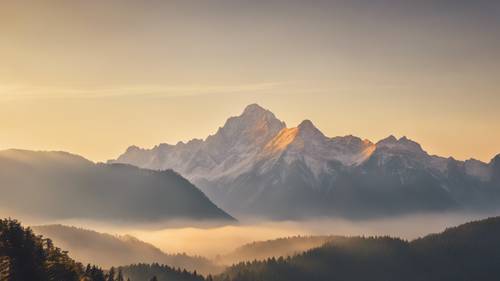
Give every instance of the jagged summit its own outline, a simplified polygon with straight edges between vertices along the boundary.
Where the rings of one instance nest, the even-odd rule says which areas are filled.
[[[227,127],[237,127],[242,130],[247,129],[242,127],[247,127],[251,130],[251,127],[258,127],[269,126],[284,127],[286,126],[284,122],[280,120],[270,111],[262,107],[257,104],[251,104],[246,107],[242,113],[238,116],[230,117],[222,128],[223,129]]]
[[[321,138],[325,138],[324,134],[313,124],[311,120],[306,119],[301,122],[297,127],[300,135],[303,137],[307,138],[309,137],[314,138],[312,137]]]
[[[254,103],[245,107],[243,114],[260,114],[268,112],[270,112],[270,111],[264,108],[256,103]]]
[[[135,145],[132,145],[128,147],[126,151],[128,153],[132,153],[134,152],[143,150],[143,149]]]
[[[316,128],[312,122],[311,120],[307,119],[303,120],[298,126],[298,128],[303,129],[316,129]]]
[[[229,144],[233,144],[243,149],[242,145],[247,146],[252,146],[256,143],[262,143],[266,142],[276,135],[281,130],[286,127],[286,124],[277,118],[271,111],[267,110],[256,104],[251,104],[245,108],[242,114],[238,116],[231,117],[226,121],[225,125],[218,130],[216,134],[206,139],[213,146],[217,146],[222,144],[226,145],[225,150],[230,149],[231,148],[226,146]]]
[[[397,143],[398,139],[393,135],[391,135],[377,142],[377,145],[390,144]]]
[[[255,103],[247,106],[239,116],[235,117],[232,118],[235,118],[255,121],[264,120],[268,122],[274,122],[279,121],[279,123],[284,123],[275,116],[270,110],[266,109]],[[232,119],[231,117],[229,120]]]
[[[451,174],[464,173],[463,177],[478,181],[477,185],[489,184],[492,178],[500,179],[500,154],[490,164],[477,161],[460,161],[428,154],[418,143],[404,136],[397,138],[391,135],[375,143],[352,135],[331,137],[326,136],[307,118],[295,127],[289,128],[270,111],[257,104],[249,104],[238,116],[230,117],[218,131],[205,139],[171,145],[161,145],[148,150],[136,148],[121,155],[115,162],[131,164],[145,168],[164,170],[173,169],[196,184],[219,205],[232,212],[266,213],[266,215],[291,216],[294,211],[278,204],[288,197],[298,201],[289,205],[297,204],[296,216],[312,211],[321,214],[337,207],[334,202],[341,205],[346,204],[341,198],[346,195],[347,200],[357,200],[360,191],[380,193],[381,198],[389,198],[392,194],[385,194],[385,186],[395,184],[391,188],[401,188],[402,197],[390,202],[359,202],[358,209],[363,210],[367,205],[374,206],[396,205],[401,209],[429,207],[429,200],[445,200],[439,204],[454,204],[447,194],[454,182],[447,182]],[[421,182],[406,186],[410,181],[425,181],[425,192],[420,190]],[[309,204],[320,200],[324,206],[320,208],[317,203]],[[407,188],[417,188],[406,193]],[[325,197],[332,196],[325,203]]]
[[[398,139],[395,136],[391,135],[390,136],[384,139],[383,139],[376,143],[377,149],[388,149],[393,150],[406,151],[419,152],[424,153],[424,152],[421,146],[416,142],[404,136]]]

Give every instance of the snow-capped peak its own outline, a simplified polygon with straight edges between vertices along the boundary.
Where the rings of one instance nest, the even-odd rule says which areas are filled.
[[[377,145],[384,145],[397,143],[398,140],[397,139],[394,135],[391,135],[377,142]]]
[[[246,106],[242,114],[243,115],[256,115],[265,114],[271,111],[267,110],[256,103]]]
[[[324,135],[310,120],[306,119],[301,122],[298,126],[298,133],[304,138],[326,138]]]
[[[425,153],[422,149],[420,145],[416,142],[407,138],[408,137],[404,136],[399,139],[398,139],[392,135],[390,135],[390,136],[377,142],[376,147],[377,145],[377,149],[387,149],[392,150],[412,152],[419,153]]]
[[[382,165],[395,157],[401,159],[409,167],[424,167],[439,176],[446,175],[449,159],[427,154],[418,143],[404,136],[399,139],[392,135],[375,143],[350,135],[330,138],[326,136],[309,120],[302,121],[297,127],[289,128],[270,111],[257,104],[249,104],[239,116],[230,117],[218,131],[204,140],[196,139],[186,143],[180,142],[175,145],[161,144],[149,150],[132,146],[114,162],[131,164],[146,168],[159,169],[174,169],[191,180],[213,180],[236,177],[253,169],[260,165],[259,171],[266,171],[282,160],[289,164],[298,161],[302,162],[316,175],[331,172],[334,163],[340,163],[347,168],[367,163],[367,159],[374,159]],[[494,166],[500,171],[500,155],[489,164],[470,161],[466,163],[467,174],[485,179]]]

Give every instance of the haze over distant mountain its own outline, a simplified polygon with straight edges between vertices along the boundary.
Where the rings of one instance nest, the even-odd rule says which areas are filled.
[[[139,263],[155,263],[166,264],[172,267],[185,269],[205,274],[212,274],[221,272],[224,268],[216,265],[206,258],[201,257],[189,256],[185,254],[167,254],[151,244],[142,241],[130,235],[116,236],[85,229],[61,225],[46,225],[42,226],[34,226],[33,229],[37,235],[42,235],[53,240],[58,246],[68,251],[71,256],[77,260],[85,264],[89,263],[96,264],[104,268],[109,268],[112,266],[120,266]]]
[[[500,201],[500,154],[487,164],[473,159],[463,161],[430,155],[417,143],[405,137],[397,138],[390,136],[376,143],[353,136],[327,137],[309,120],[302,121],[297,127],[289,128],[272,113],[256,104],[247,106],[240,116],[229,118],[217,132],[203,140],[195,139],[186,143],[180,142],[175,145],[161,144],[151,149],[143,149],[133,146],[111,163],[125,163],[144,168],[160,170],[173,169],[189,179],[202,189],[207,195],[224,209],[236,215],[251,215],[282,219],[324,216],[369,217],[421,212],[453,210],[489,210],[496,207]]]
[[[232,221],[233,218],[213,204],[203,193],[188,181],[173,171],[154,171],[142,169],[130,165],[116,164],[96,164],[78,156],[62,152],[40,152],[17,150],[0,151],[0,208],[17,214],[53,219],[85,219],[106,220],[118,222],[159,222],[171,220],[219,220],[227,222]]]

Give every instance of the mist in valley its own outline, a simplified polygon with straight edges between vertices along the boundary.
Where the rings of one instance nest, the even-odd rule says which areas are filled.
[[[360,220],[356,221],[341,219],[329,219],[298,221],[284,221],[280,222],[270,221],[263,221],[241,222],[241,224],[210,228],[183,227],[179,228],[168,228],[160,230],[123,229],[118,231],[124,231],[142,240],[153,244],[166,252],[183,252],[193,255],[200,255],[212,258],[229,253],[238,247],[251,242],[298,236],[334,235],[345,236],[391,236],[411,240],[432,233],[442,232],[445,228],[455,226],[470,221],[498,215],[500,211],[496,213],[454,213],[413,215],[370,220]]]
[[[83,229],[96,231],[105,235],[105,239],[99,238],[99,250],[88,248],[84,239],[74,239],[80,235],[55,235],[56,231],[46,237],[53,238],[58,245],[62,245],[77,259],[83,261],[93,261],[105,267],[127,263],[148,262],[172,263],[176,266],[181,265],[186,268],[194,269],[198,266],[198,272],[206,273],[218,273],[226,266],[242,261],[292,255],[317,247],[337,236],[391,236],[411,240],[428,234],[441,232],[447,228],[471,221],[497,215],[498,213],[449,213],[412,215],[370,220],[323,219],[302,221],[277,221],[249,220],[230,225],[197,224],[193,222],[180,222],[160,224],[161,227],[149,224],[126,224],[118,222],[81,220],[46,220],[38,218],[21,217],[36,230],[41,229],[35,226],[58,224],[73,226]],[[127,248],[116,241],[112,241],[112,236],[128,243]],[[6,213],[4,209],[1,215],[13,217],[12,213]],[[131,235],[139,240],[129,239]],[[99,258],[104,256],[105,263]],[[184,225],[196,225],[187,227]]]

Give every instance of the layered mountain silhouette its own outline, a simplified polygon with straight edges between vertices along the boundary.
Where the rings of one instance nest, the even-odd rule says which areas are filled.
[[[236,215],[251,215],[282,219],[290,219],[323,216],[368,217],[419,212],[453,210],[484,210],[495,208],[500,201],[500,154],[489,163],[472,159],[464,161],[430,155],[417,143],[405,137],[397,138],[390,136],[376,143],[355,136],[327,137],[309,120],[302,121],[297,127],[289,128],[272,113],[256,104],[246,107],[240,116],[229,118],[217,132],[203,140],[195,139],[186,143],[180,142],[175,145],[161,144],[151,149],[144,149],[134,146],[129,147],[126,152],[109,163],[125,163],[144,168],[159,170],[173,169],[193,182],[222,208]]]
[[[132,236],[128,235],[118,236],[86,229],[62,225],[45,225],[32,227],[36,234],[49,238],[56,244],[70,253],[71,257],[85,264],[89,263],[98,265],[105,268],[141,263],[152,263],[167,264],[172,267],[186,269],[192,271],[196,271],[203,274],[212,274],[221,272],[224,268],[216,265],[208,259],[197,256],[191,256],[184,254],[167,254],[151,244],[142,241]]]
[[[172,220],[213,220],[230,221],[234,219],[215,205],[198,189],[187,180],[172,170],[156,171],[141,169],[130,165],[116,164],[96,164],[81,157],[63,152],[39,152],[20,150],[0,151],[0,203],[1,209],[25,215],[54,219],[87,219],[110,220],[124,222],[156,222]]]

